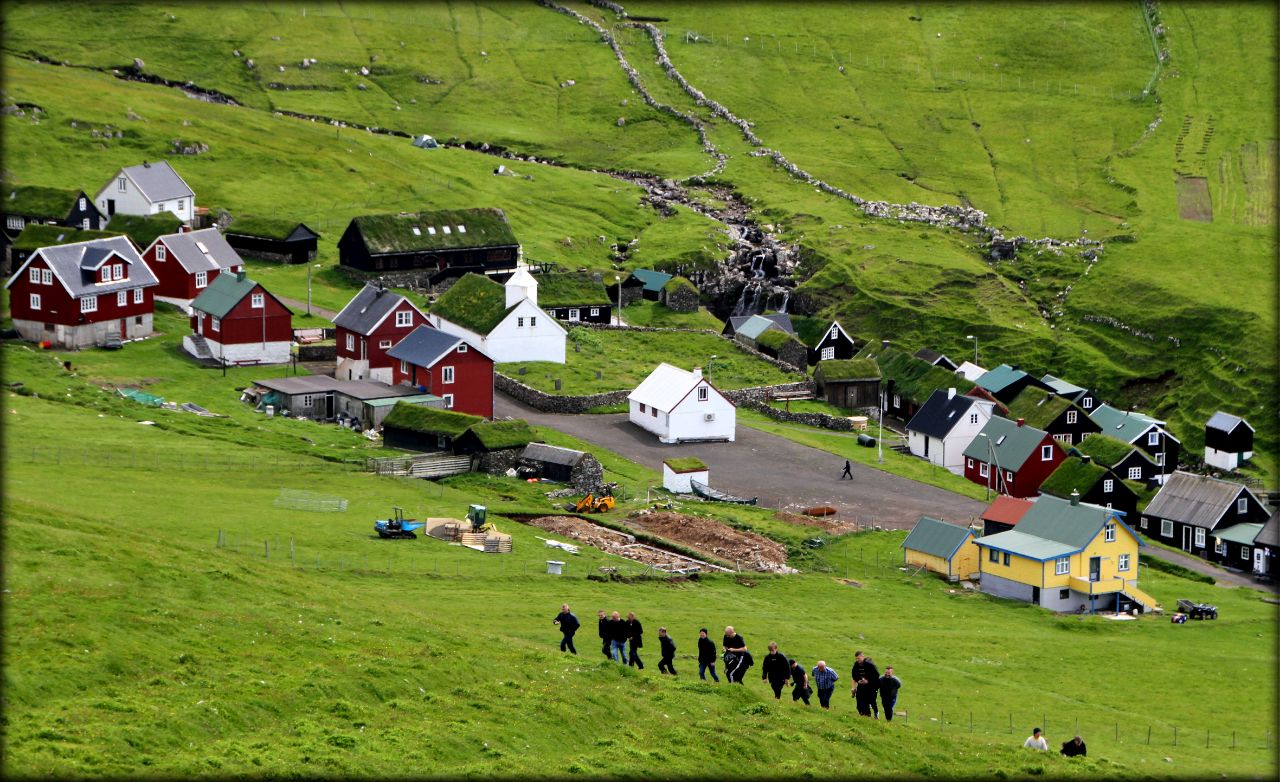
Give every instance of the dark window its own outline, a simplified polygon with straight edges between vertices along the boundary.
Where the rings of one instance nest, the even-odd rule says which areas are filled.
[[[1060,600],[1065,600],[1069,599],[1070,595],[1070,589],[1061,589],[1059,595]]]
[[[993,563],[999,563],[999,552],[995,549],[989,549],[989,561]]]

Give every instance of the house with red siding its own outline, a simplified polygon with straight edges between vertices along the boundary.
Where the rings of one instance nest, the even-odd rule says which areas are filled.
[[[155,295],[187,301],[193,300],[222,272],[236,273],[244,270],[244,262],[215,227],[201,230],[164,235],[156,238],[142,253],[144,260],[160,282]]]
[[[1049,433],[1029,425],[1022,419],[1013,421],[997,416],[991,418],[963,452],[965,477],[1000,494],[1026,498],[1037,496],[1041,484],[1066,457],[1065,449]]]
[[[337,360],[335,377],[347,380],[375,379],[388,384],[393,384],[393,370],[396,360],[388,356],[387,352],[419,326],[429,325],[426,316],[405,297],[374,284],[367,284],[334,318]]]
[[[393,369],[393,383],[416,386],[420,391],[442,397],[448,410],[489,418],[493,417],[494,373],[494,360],[466,340],[428,326],[420,326],[388,351],[388,355],[397,362]]]
[[[224,364],[283,364],[290,360],[293,335],[290,310],[260,284],[246,277],[243,271],[232,274],[219,274],[192,302],[191,326],[194,333],[183,338],[183,348],[198,359],[215,361]]]
[[[136,248],[127,237],[119,236],[37,249],[5,284],[10,293],[10,311],[14,328],[25,339],[37,342],[47,341],[60,348],[77,349],[104,344],[109,338],[127,340],[150,336],[153,331],[153,290],[158,281],[143,261]]]

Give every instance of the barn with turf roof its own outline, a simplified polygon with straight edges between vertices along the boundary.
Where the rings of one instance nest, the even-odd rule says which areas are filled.
[[[244,258],[292,264],[306,263],[316,258],[319,234],[303,223],[288,220],[253,216],[242,216],[234,219],[225,231],[226,241]]]
[[[846,332],[838,321],[834,320],[819,334],[811,334],[808,328],[798,324],[797,332],[800,337],[809,347],[808,363],[812,365],[824,360],[843,360],[852,359],[859,350],[858,342]]]
[[[367,272],[420,272],[427,283],[434,284],[472,272],[482,274],[506,273],[515,269],[520,258],[520,246],[502,210],[494,208],[482,208],[364,216],[354,218],[337,242],[341,265]]]
[[[1101,433],[1091,435],[1071,448],[1068,453],[1080,455],[1089,455],[1095,463],[1109,468],[1121,479],[1140,483],[1149,489],[1159,485],[1158,481],[1161,469],[1146,452],[1133,445]]]
[[[921,568],[937,573],[952,581],[969,578],[979,573],[979,549],[975,543],[976,535],[972,529],[951,524],[932,517],[922,515],[901,545],[904,552],[904,562],[908,567]]]
[[[483,455],[503,451],[522,449],[536,439],[535,433],[526,420],[520,419],[495,421],[483,421],[472,425],[454,440],[454,452],[460,455],[478,454]]]
[[[503,285],[479,274],[466,274],[441,295],[430,309],[428,319],[436,328],[466,340],[498,363],[522,361],[545,361],[564,364],[567,331],[561,324],[538,307],[538,283],[525,267],[520,267]]]
[[[937,389],[955,387],[958,393],[965,394],[974,388],[973,384],[942,368],[931,365],[893,347],[884,347],[874,357],[882,376],[884,413],[905,422],[909,420]]]
[[[1009,402],[1004,417],[1014,420],[1021,418],[1027,423],[1048,433],[1065,447],[1081,442],[1088,436],[1100,431],[1099,425],[1093,421],[1085,410],[1053,392],[1027,386]]]
[[[881,378],[880,368],[874,360],[862,358],[842,360],[836,359],[820,361],[815,368],[813,375],[818,394],[833,406],[850,409],[878,406],[880,402]]]
[[[396,404],[382,421],[383,445],[388,448],[422,452],[452,452],[455,441],[473,425],[481,423],[484,419],[476,416],[450,410],[406,404]]]

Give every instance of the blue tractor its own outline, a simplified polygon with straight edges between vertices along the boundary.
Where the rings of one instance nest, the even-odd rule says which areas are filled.
[[[418,536],[413,531],[425,526],[425,522],[420,522],[410,519],[404,519],[403,510],[400,506],[394,506],[394,518],[375,521],[374,527],[380,538],[387,539],[414,539]]]

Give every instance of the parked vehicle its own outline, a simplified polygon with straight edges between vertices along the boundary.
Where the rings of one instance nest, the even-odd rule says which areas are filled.
[[[1218,619],[1218,614],[1216,606],[1194,602],[1189,600],[1181,599],[1177,601],[1179,612],[1186,614],[1193,619]]]

